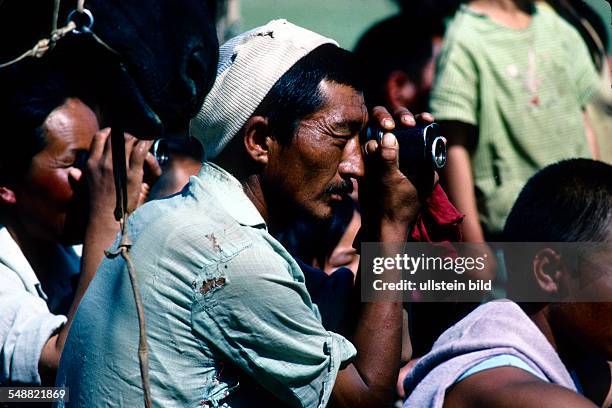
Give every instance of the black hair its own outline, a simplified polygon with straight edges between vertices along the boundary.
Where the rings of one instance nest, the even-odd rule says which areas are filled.
[[[401,14],[386,19],[372,26],[359,40],[355,48],[355,53],[363,70],[368,73],[365,85],[365,92],[366,100],[369,106],[386,104],[384,97],[384,85],[391,72],[398,70],[403,71],[411,82],[419,85],[422,81],[422,74],[424,68],[433,55],[433,37],[442,35],[444,31],[443,20],[417,19],[405,14]]]
[[[302,119],[322,108],[325,102],[319,88],[320,83],[324,80],[349,86],[360,92],[363,88],[359,70],[352,53],[332,44],[325,44],[316,48],[296,62],[273,86],[253,114],[253,116],[262,116],[267,117],[272,135],[281,144],[288,145],[291,141],[299,123]]]
[[[579,245],[574,243],[588,242],[605,243],[609,242],[612,222],[612,166],[601,162],[585,159],[571,159],[548,166],[537,173],[529,180],[519,195],[506,221],[504,232],[505,241],[512,242],[543,243],[558,253],[571,274],[577,277],[581,270],[579,266],[586,255],[599,245]],[[543,303],[533,303],[521,302],[521,299],[546,299],[535,284],[531,265],[535,256],[540,249],[540,245],[509,247],[506,256],[506,265],[508,269],[508,296],[517,301],[527,313],[533,313],[542,307]]]
[[[612,166],[602,162],[586,159],[571,159],[547,166],[531,178],[523,188],[506,221],[504,232],[505,240],[511,242],[608,242],[612,220]]]
[[[47,116],[55,109],[63,104],[71,95],[70,88],[64,78],[58,74],[46,69],[40,69],[41,65],[34,64],[5,69],[0,74],[0,88],[2,92],[0,96],[0,122],[1,126],[0,143],[0,185],[10,185],[27,173],[33,157],[45,148],[47,142],[43,128],[43,124]]]

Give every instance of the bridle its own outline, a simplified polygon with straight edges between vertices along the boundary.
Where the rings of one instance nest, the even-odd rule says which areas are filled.
[[[152,403],[149,378],[148,350],[146,338],[144,311],[141,295],[134,266],[130,256],[131,241],[128,235],[127,226],[128,213],[127,174],[125,155],[125,144],[123,128],[119,123],[111,128],[111,141],[113,168],[116,196],[116,206],[114,212],[115,219],[120,223],[121,239],[116,251],[105,251],[105,255],[111,259],[121,255],[126,263],[135,301],[139,323],[139,342],[138,353],[144,396],[145,408],[152,408]],[[0,64],[0,70],[13,65],[27,58],[42,58],[61,40],[69,34],[80,36],[86,35],[91,37],[100,45],[120,59],[121,55],[93,32],[94,18],[92,12],[84,7],[85,0],[77,0],[77,7],[69,13],[65,25],[58,29],[58,19],[61,0],[54,0],[52,23],[52,29],[48,37],[40,40],[30,49],[19,56],[7,62]],[[0,0],[1,7],[4,0]]]
[[[58,24],[59,12],[61,0],[54,0],[54,5],[52,21],[52,29],[48,37],[39,40],[33,47],[17,57],[5,63],[0,63],[0,69],[8,67],[17,63],[26,58],[42,58],[46,53],[54,48],[56,44],[68,34],[79,35],[87,34],[106,49],[116,56],[120,56],[120,54],[100,38],[92,29],[94,22],[94,17],[90,10],[84,7],[85,0],[78,0],[76,8],[69,13],[66,24],[58,29]]]

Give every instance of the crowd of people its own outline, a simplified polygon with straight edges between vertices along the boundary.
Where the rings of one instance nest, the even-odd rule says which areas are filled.
[[[154,406],[253,407],[508,407],[612,407],[612,173],[609,125],[611,101],[606,38],[595,15],[579,1],[483,0],[445,1],[441,8],[422,0],[365,32],[352,53],[334,40],[280,18],[241,34],[219,46],[216,70],[206,63],[187,63],[187,76],[211,87],[181,135],[168,134],[162,148],[138,134],[125,133],[122,148],[113,147],[108,102],[53,65],[0,68],[0,117],[4,126],[0,152],[0,386],[54,386],[69,389],[69,399],[56,401],[58,406],[142,406],[149,398]],[[373,272],[359,262],[362,242],[379,242],[381,253],[392,258],[404,242],[481,244],[495,258],[491,242],[532,243],[528,251],[508,263],[462,277],[494,280],[508,298],[478,303],[404,303],[400,297],[381,302],[362,301],[361,277]],[[447,165],[438,173],[418,160],[402,157],[396,129],[428,125],[436,121],[448,143]],[[128,215],[117,214],[117,151],[125,154]],[[597,243],[581,253],[578,261],[554,243]],[[363,138],[366,126],[377,126],[385,133],[379,140]],[[146,364],[137,328],[142,317],[146,323]],[[525,302],[524,291],[547,301]],[[127,249],[130,258],[109,256]],[[143,314],[135,307],[141,297]]]

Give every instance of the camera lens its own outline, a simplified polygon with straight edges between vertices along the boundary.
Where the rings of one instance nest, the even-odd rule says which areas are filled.
[[[447,157],[446,139],[441,136],[437,136],[434,140],[432,144],[431,155],[432,153],[432,161],[436,169],[440,169],[444,167],[446,163]]]
[[[157,160],[159,165],[163,166],[168,163],[170,159],[168,147],[167,142],[163,139],[157,139],[153,144],[150,151]]]
[[[445,166],[447,158],[446,139],[439,135],[439,128],[436,123],[432,123],[426,126],[402,127],[395,128],[391,131],[387,131],[376,126],[369,126],[365,128],[361,135],[361,143],[365,143],[370,140],[374,139],[381,143],[383,134],[389,132],[395,135],[399,144],[400,166],[404,165],[421,167],[426,166],[436,170],[443,168]]]

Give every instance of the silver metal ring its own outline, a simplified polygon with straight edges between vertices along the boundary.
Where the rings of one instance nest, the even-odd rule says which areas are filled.
[[[84,8],[82,12],[80,12],[76,9],[71,12],[70,13],[67,18],[67,23],[73,21],[78,26],[72,30],[72,34],[78,35],[90,32],[91,29],[94,23],[94,19],[93,15],[90,10]],[[76,14],[82,14],[86,16],[89,20],[87,24],[78,25],[74,19]]]
[[[436,169],[442,169],[446,165],[447,157],[446,140],[443,136],[439,136],[434,139],[431,148],[431,155],[433,163]]]

